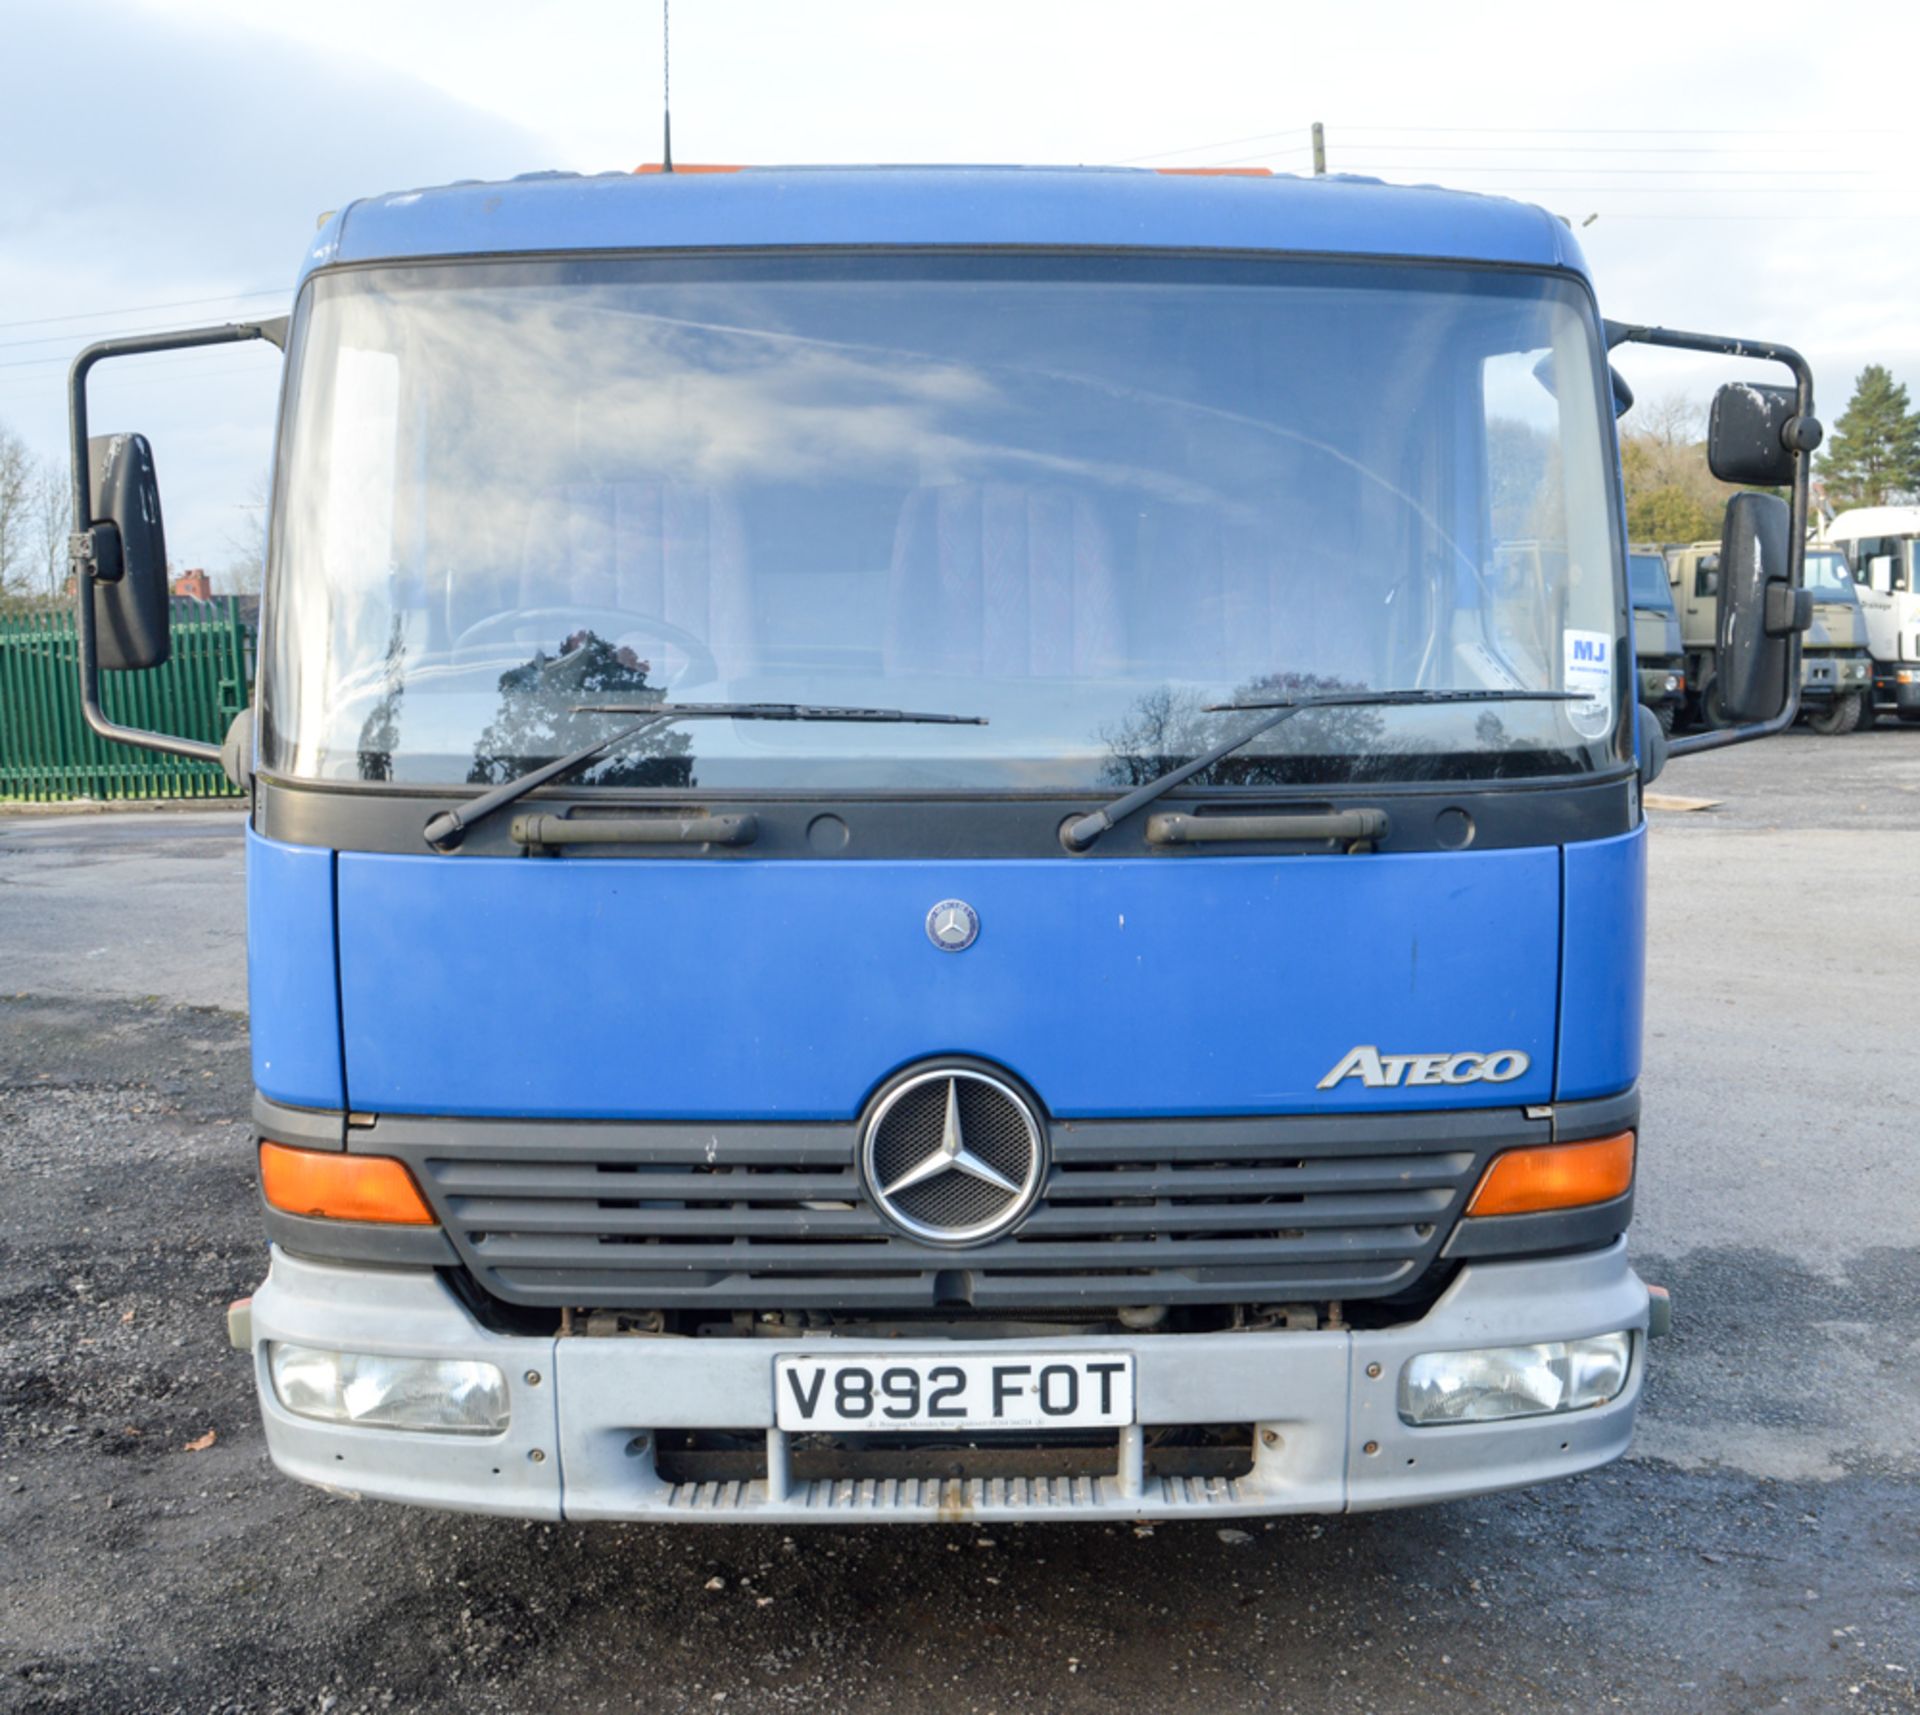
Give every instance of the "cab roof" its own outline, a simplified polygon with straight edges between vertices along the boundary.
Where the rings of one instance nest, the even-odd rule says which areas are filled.
[[[1896,505],[1842,510],[1829,522],[1824,533],[1829,539],[1853,541],[1876,536],[1900,536],[1920,534],[1920,506]]]
[[[326,220],[301,270],[392,259],[615,250],[760,248],[786,246],[1026,246],[1277,252],[1458,260],[1565,269],[1586,275],[1585,262],[1567,224],[1538,207],[1502,198],[1337,175],[1316,177],[1187,174],[1117,168],[916,167],[772,167],[591,175],[548,173],[379,195],[354,202]]]

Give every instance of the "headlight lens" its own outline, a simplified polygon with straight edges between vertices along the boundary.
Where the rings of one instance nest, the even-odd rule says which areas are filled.
[[[1563,1413],[1603,1404],[1618,1396],[1627,1382],[1632,1346],[1632,1333],[1623,1331],[1585,1339],[1521,1346],[1419,1354],[1402,1371],[1399,1387],[1399,1414],[1410,1426],[1487,1421]]]
[[[505,1431],[511,1413],[505,1377],[498,1367],[481,1361],[406,1357],[336,1351],[273,1341],[267,1352],[273,1389],[283,1408],[297,1415],[335,1424],[488,1436]]]

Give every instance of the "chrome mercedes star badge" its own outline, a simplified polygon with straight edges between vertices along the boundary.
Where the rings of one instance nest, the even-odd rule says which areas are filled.
[[[984,1182],[1011,1196],[1020,1196],[1022,1186],[972,1152],[967,1146],[960,1117],[957,1081],[948,1078],[940,1139],[929,1152],[907,1168],[889,1183],[879,1188],[882,1196],[889,1204],[902,1192],[917,1184],[951,1170]]]
[[[1019,1225],[1037,1201],[1048,1170],[1044,1127],[1028,1099],[984,1068],[936,1062],[905,1074],[884,1088],[862,1127],[861,1176],[869,1199],[889,1221],[915,1239],[944,1247],[989,1243]]]
[[[979,933],[979,917],[969,905],[957,899],[948,899],[935,904],[927,914],[926,931],[934,946],[945,952],[962,952],[973,944]]]

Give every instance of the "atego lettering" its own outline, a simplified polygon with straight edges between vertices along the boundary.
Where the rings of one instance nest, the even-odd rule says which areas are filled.
[[[1480,1082],[1505,1083],[1521,1077],[1531,1065],[1530,1055],[1518,1050],[1474,1051],[1416,1054],[1384,1054],[1375,1046],[1365,1045],[1352,1048],[1316,1086],[1321,1089],[1331,1089],[1352,1077],[1368,1088],[1458,1086]]]

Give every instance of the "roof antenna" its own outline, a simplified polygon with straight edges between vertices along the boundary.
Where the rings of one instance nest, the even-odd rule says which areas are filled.
[[[664,127],[662,172],[670,174],[674,171],[671,142],[670,85],[670,0],[662,0],[663,54],[663,111]]]

